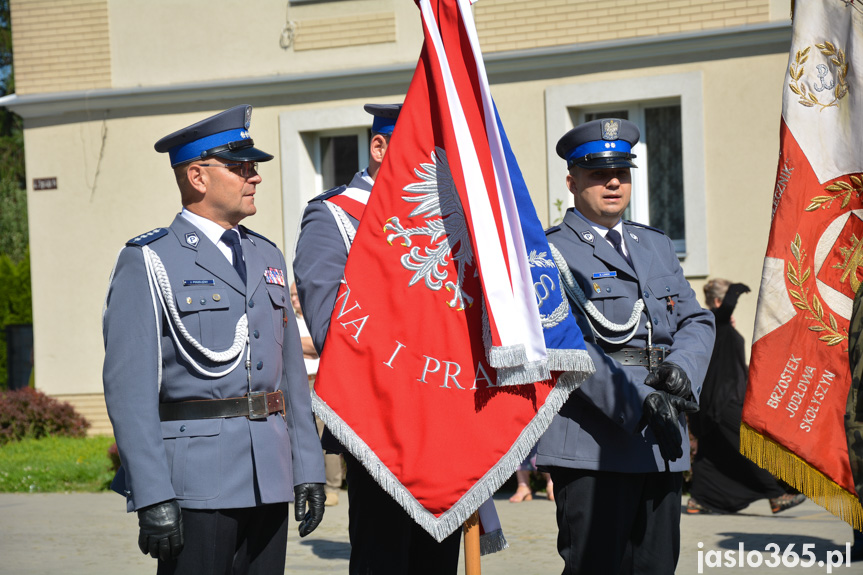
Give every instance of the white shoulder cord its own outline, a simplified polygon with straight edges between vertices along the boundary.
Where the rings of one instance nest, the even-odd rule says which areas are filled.
[[[168,325],[182,355],[200,374],[211,377],[220,377],[233,371],[243,360],[242,352],[249,342],[248,333],[248,319],[246,314],[242,315],[236,325],[234,342],[230,348],[221,352],[215,352],[203,346],[190,335],[178,314],[173,298],[173,294],[166,271],[159,256],[147,246],[143,246],[144,257],[152,294],[157,292],[166,315],[173,321],[169,321]],[[185,340],[208,359],[217,363],[224,363],[236,359],[231,367],[219,372],[209,371],[198,364],[189,354],[181,343],[176,331],[179,330]],[[154,289],[154,284],[158,285],[159,290]],[[159,364],[161,369],[161,356]],[[155,305],[155,295],[153,297]]]
[[[638,328],[640,316],[645,306],[643,299],[638,299],[634,306],[629,320],[624,324],[615,324],[602,315],[591,301],[587,299],[584,293],[574,277],[562,255],[553,244],[549,244],[553,258],[563,280],[564,288],[568,295],[588,317],[588,322],[594,335],[600,339],[612,344],[619,345],[630,341],[634,336]],[[618,340],[609,339],[598,333],[590,319],[592,319],[606,330],[619,333],[631,329],[629,334]],[[652,346],[652,325],[648,318],[646,325],[648,333],[648,347]]]
[[[331,212],[335,220],[345,243],[346,251],[349,253],[352,244],[356,234],[356,230],[351,222],[342,208],[328,201],[323,202]]]

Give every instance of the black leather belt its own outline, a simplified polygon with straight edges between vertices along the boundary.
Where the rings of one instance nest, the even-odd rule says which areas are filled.
[[[650,369],[656,368],[665,358],[668,354],[667,349],[660,347],[653,347],[651,348],[624,348],[614,352],[607,353],[607,355],[622,365],[629,366],[635,365],[648,367]]]
[[[254,420],[265,419],[272,413],[284,413],[285,409],[283,394],[280,390],[272,393],[262,392],[253,392],[246,396],[242,397],[212,400],[195,400],[171,403],[161,403],[159,407],[160,421],[245,417]]]

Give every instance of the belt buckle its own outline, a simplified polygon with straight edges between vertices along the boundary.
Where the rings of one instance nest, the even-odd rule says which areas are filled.
[[[645,350],[647,357],[648,367],[650,372],[656,371],[660,362],[659,356],[662,348],[652,347],[654,346],[648,346]]]
[[[266,419],[269,414],[267,399],[267,392],[263,391],[256,392],[251,392],[247,395],[249,412],[248,417],[251,420],[257,420]]]
[[[664,360],[667,355],[667,349],[663,347],[657,347],[649,346],[647,350],[649,368],[650,372],[656,370]]]

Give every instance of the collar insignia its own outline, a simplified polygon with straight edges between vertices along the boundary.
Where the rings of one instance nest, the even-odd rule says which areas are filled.
[[[585,241],[592,243],[594,242],[594,236],[592,232],[588,231],[584,231],[581,235]]]
[[[185,235],[185,239],[187,244],[194,248],[199,244],[199,239],[196,232],[190,232]]]

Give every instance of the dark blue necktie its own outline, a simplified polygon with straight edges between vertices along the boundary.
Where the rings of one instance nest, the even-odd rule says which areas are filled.
[[[246,269],[239,234],[232,230],[226,230],[221,237],[221,241],[230,247],[233,255],[233,266],[242,280],[243,284],[246,284]]]
[[[628,257],[625,254],[622,247],[622,237],[617,231],[613,229],[609,229],[606,235],[606,239],[612,244],[614,248],[617,252],[623,259],[629,263],[630,261]]]

